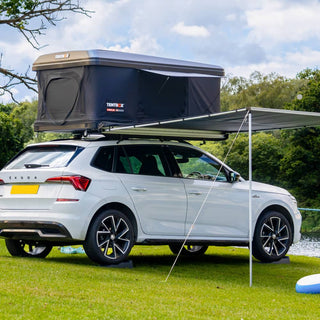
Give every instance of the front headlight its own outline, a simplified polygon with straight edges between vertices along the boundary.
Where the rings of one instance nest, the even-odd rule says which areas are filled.
[[[295,197],[291,195],[290,194],[290,198],[292,202],[296,205],[297,205],[297,201]]]
[[[301,214],[298,208],[297,201],[295,197],[291,195],[290,194],[290,199],[294,213],[294,214],[296,218],[296,219],[301,220],[302,216],[301,218]]]
[[[290,199],[291,205],[295,213],[295,214],[299,214],[300,216],[300,213],[298,209],[298,206],[296,198],[294,196],[290,195],[289,197]]]

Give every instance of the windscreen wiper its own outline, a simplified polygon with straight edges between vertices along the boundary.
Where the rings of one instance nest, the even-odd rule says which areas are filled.
[[[49,165],[43,164],[35,164],[29,163],[27,164],[27,163],[23,165],[27,168],[31,168],[29,169],[33,168],[48,167],[49,167]]]

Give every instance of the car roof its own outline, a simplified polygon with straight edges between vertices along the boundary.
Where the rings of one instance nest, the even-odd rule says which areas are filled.
[[[95,148],[103,146],[126,145],[171,145],[188,147],[202,152],[213,158],[217,161],[223,164],[226,169],[233,171],[228,165],[224,163],[213,155],[206,151],[185,141],[162,140],[158,139],[140,139],[136,138],[116,139],[112,139],[110,140],[103,136],[95,137],[90,136],[80,139],[59,140],[55,140],[47,142],[43,142],[29,145],[28,147],[36,146],[55,145],[70,145],[82,147],[86,148],[91,147]]]

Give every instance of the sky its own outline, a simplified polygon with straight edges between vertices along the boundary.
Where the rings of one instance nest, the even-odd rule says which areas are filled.
[[[75,50],[100,49],[122,51],[206,63],[223,67],[227,77],[238,76],[248,78],[252,72],[257,71],[266,74],[273,72],[289,78],[294,78],[296,74],[306,68],[320,68],[320,0],[118,0],[80,0],[80,4],[87,9],[93,11],[91,18],[77,14],[69,14],[55,26],[49,26],[44,34],[37,39],[42,47],[39,51],[34,49],[18,32],[0,24],[0,53],[2,53],[1,66],[23,72],[28,71],[38,56],[48,53]],[[21,87],[15,87],[15,93],[19,100],[31,100],[37,96]],[[9,95],[0,96],[0,102],[10,102]]]

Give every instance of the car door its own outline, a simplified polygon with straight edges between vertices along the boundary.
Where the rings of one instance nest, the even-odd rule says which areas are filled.
[[[228,171],[215,159],[197,149],[180,146],[169,146],[170,149],[173,154],[181,173],[181,179],[185,186],[188,204],[186,223],[186,234],[192,227],[191,237],[203,238],[230,239],[245,239],[248,235],[248,191],[235,188],[238,182],[230,183],[228,175]]]
[[[137,145],[133,144],[129,145],[118,146],[118,155],[117,159],[116,170],[123,184],[132,198],[134,205],[138,214],[143,232],[149,235],[180,236],[184,235],[186,212],[187,200],[183,182],[181,180],[173,178],[166,159],[163,145]]]

